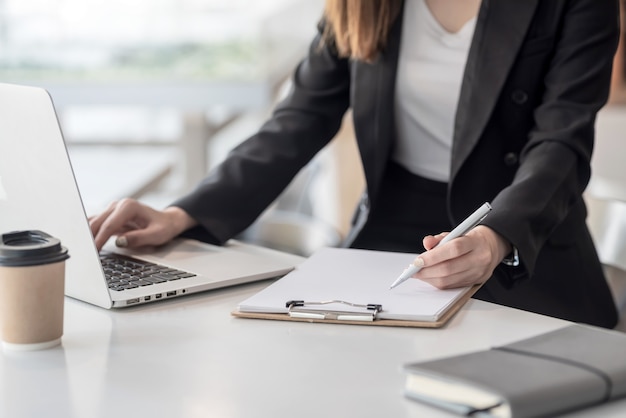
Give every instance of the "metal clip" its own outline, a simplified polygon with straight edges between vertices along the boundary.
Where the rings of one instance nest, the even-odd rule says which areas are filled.
[[[374,321],[378,313],[382,311],[382,305],[378,304],[358,304],[340,300],[333,300],[314,302],[307,302],[300,300],[291,300],[286,303],[288,310],[289,317],[300,318],[347,321]],[[329,304],[342,304],[357,308],[364,309],[364,311],[360,312],[333,310],[306,309],[305,306],[320,306]]]

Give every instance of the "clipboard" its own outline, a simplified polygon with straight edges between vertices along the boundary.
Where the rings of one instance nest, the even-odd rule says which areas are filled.
[[[319,323],[407,327],[440,328],[452,318],[480,287],[480,285],[458,289],[440,290],[418,280],[409,280],[390,291],[389,286],[398,273],[415,258],[415,254],[340,248],[323,248],[311,256],[294,270],[258,293],[240,303],[233,316],[243,318]]]

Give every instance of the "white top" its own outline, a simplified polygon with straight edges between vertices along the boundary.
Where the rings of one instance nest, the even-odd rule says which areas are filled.
[[[397,162],[413,173],[436,181],[447,182],[449,177],[454,121],[466,62],[477,18],[470,19],[457,33],[449,33],[434,17],[424,0],[409,0],[405,4],[402,38],[398,65],[395,100],[397,133],[397,143],[392,155],[393,160]]]

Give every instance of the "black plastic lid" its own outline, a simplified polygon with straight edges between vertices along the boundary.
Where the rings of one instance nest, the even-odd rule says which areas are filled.
[[[3,234],[0,240],[0,266],[7,266],[11,267],[28,266],[47,264],[53,263],[65,260],[69,257],[68,250],[61,246],[60,240],[49,235],[44,232],[36,230],[28,231],[16,231]]]

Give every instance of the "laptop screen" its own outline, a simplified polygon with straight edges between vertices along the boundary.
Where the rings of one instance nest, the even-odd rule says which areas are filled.
[[[103,307],[111,307],[111,302],[103,276],[97,253],[82,204],[52,100],[46,91],[39,88],[0,84],[0,166],[0,232],[35,229],[41,230],[61,240],[62,245],[69,249],[70,258],[66,263],[66,294]]]

